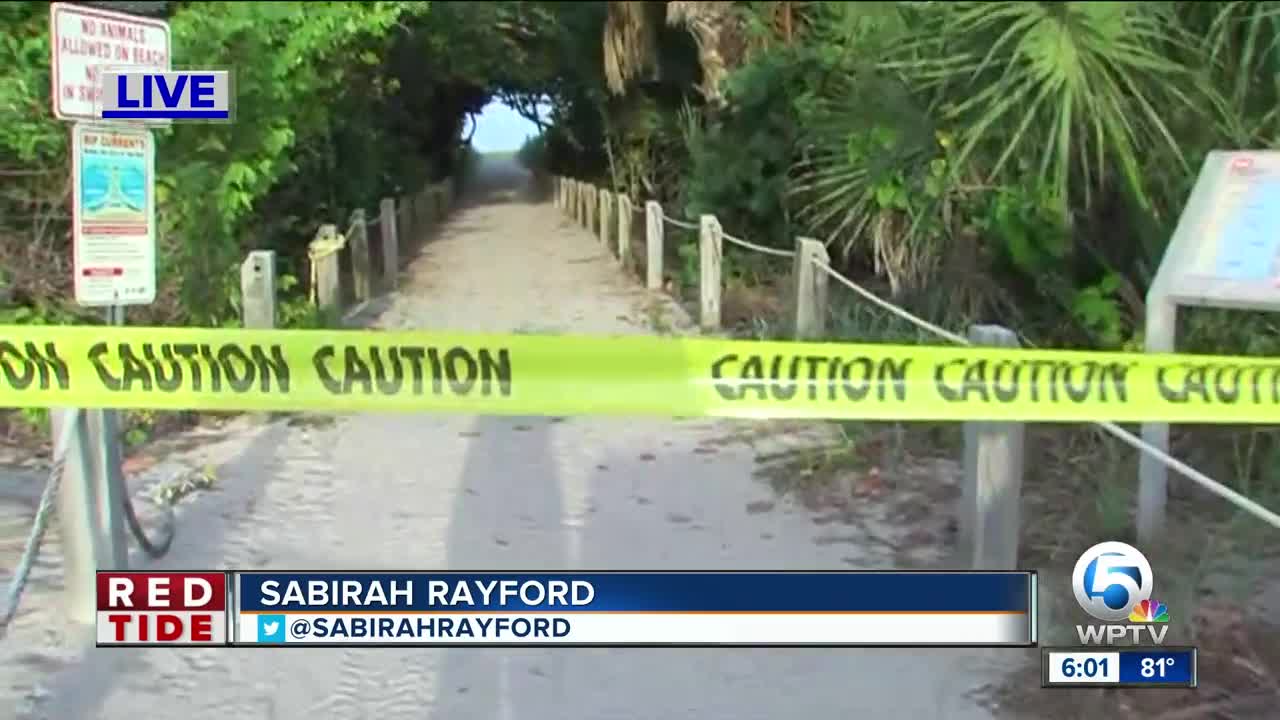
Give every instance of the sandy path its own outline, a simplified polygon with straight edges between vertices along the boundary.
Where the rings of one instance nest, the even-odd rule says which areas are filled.
[[[782,506],[770,512],[748,512],[746,505],[772,495],[753,475],[754,451],[742,444],[711,444],[735,429],[723,422],[359,415],[328,422],[237,422],[174,460],[219,465],[219,487],[183,504],[179,540],[162,564],[135,559],[135,567],[266,569],[437,568],[476,569],[699,569],[888,567],[889,560],[869,542],[814,543],[823,530],[803,511]],[[796,650],[203,649],[86,650],[84,631],[65,627],[57,610],[56,563],[44,565],[11,636],[0,642],[0,717],[102,720],[264,718],[408,718],[536,720],[823,718],[988,718],[963,695],[977,683],[986,654],[966,651]],[[492,187],[479,191],[428,246],[378,324],[384,327],[534,332],[643,333],[645,296],[587,233],[568,224],[552,206]],[[523,181],[516,168],[498,163],[483,175],[498,186]]]

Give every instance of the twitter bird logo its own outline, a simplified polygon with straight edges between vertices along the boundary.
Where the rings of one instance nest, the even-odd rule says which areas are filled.
[[[286,640],[285,629],[285,617],[282,615],[258,615],[258,641],[269,643],[284,643]]]

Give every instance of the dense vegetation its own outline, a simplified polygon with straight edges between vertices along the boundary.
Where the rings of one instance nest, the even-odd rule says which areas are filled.
[[[1097,347],[1126,346],[1140,331],[1144,293],[1204,155],[1209,149],[1268,147],[1276,136],[1276,3],[959,2],[955,3],[790,3],[667,3],[667,26],[694,27],[702,68],[723,69],[715,91],[698,93],[681,67],[690,57],[680,43],[652,37],[662,13],[612,13],[609,24],[639,40],[619,44],[617,84],[605,110],[614,183],[677,199],[689,213],[715,209],[727,229],[786,246],[797,233],[823,236],[851,270],[875,270],[892,295],[921,308],[947,308],[961,317],[998,317],[1043,340]],[[1229,339],[1235,350],[1274,350],[1257,324]],[[657,84],[643,76],[654,62],[661,68]]]
[[[154,306],[135,311],[140,322],[220,324],[237,322],[237,268],[247,248],[270,248],[281,252],[286,288],[305,275],[305,245],[321,222],[340,222],[356,207],[375,208],[378,199],[452,173],[467,113],[477,113],[488,98],[488,76],[458,60],[457,44],[468,42],[469,12],[459,4],[430,7],[424,2],[207,3],[125,3],[169,19],[176,66],[230,66],[236,72],[237,114],[233,125],[181,125],[157,132],[158,210],[161,226],[162,297]],[[79,312],[71,305],[67,218],[69,161],[67,129],[50,112],[48,4],[20,1],[1,6],[0,104],[5,114],[0,129],[0,171],[7,187],[0,206],[0,262],[11,303],[0,318],[6,321],[63,321]],[[286,321],[305,322],[305,304],[286,305]]]
[[[232,126],[187,125],[161,133],[160,162],[166,297],[155,320],[221,324],[234,317],[233,267],[248,245],[274,247],[293,260],[315,224],[450,171],[473,113],[495,96],[537,119],[536,103],[549,101],[554,111],[536,142],[538,163],[663,200],[691,213],[714,209],[728,229],[784,246],[798,233],[821,235],[851,271],[872,270],[904,302],[944,307],[967,316],[1001,315],[1030,333],[1073,345],[1121,346],[1136,338],[1147,284],[1204,153],[1214,147],[1266,147],[1277,134],[1277,105],[1274,3],[802,3],[388,3],[170,3],[124,3],[170,19],[178,65],[233,65],[237,71],[238,122]],[[17,1],[2,6],[0,166],[6,182],[0,227],[6,281],[17,304],[52,319],[65,310],[67,131],[49,112],[47,5]],[[1235,340],[1266,336],[1252,325]]]
[[[341,221],[352,209],[454,172],[476,113],[492,98],[501,99],[538,123],[542,133],[521,153],[525,161],[549,171],[592,179],[692,215],[713,210],[731,232],[783,247],[799,233],[823,237],[847,273],[879,280],[898,301],[955,326],[972,319],[1000,319],[1040,343],[1109,348],[1139,343],[1145,291],[1204,154],[1214,147],[1269,147],[1280,128],[1276,26],[1280,2],[959,2],[951,3],[669,2],[665,3],[413,2],[257,3],[105,3],[165,17],[171,22],[177,66],[234,66],[238,77],[235,125],[181,125],[159,133],[162,300],[137,315],[144,322],[222,324],[236,321],[236,265],[251,246],[280,251],[285,283],[301,296],[305,245],[318,223]],[[0,284],[5,322],[88,320],[68,300],[68,132],[49,112],[48,8],[44,3],[14,2],[0,5],[0,103],[6,118],[0,129]],[[1274,321],[1199,313],[1188,336],[1195,349],[1273,354],[1279,347]],[[308,321],[301,300],[286,305],[288,323]],[[750,268],[752,259],[730,256],[728,269]]]

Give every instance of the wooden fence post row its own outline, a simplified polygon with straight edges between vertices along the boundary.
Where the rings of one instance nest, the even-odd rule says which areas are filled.
[[[346,248],[351,251],[353,294],[356,303],[371,300],[378,286],[376,279],[380,276],[382,290],[393,291],[398,288],[398,274],[405,255],[401,250],[403,243],[419,241],[430,227],[447,216],[455,203],[455,189],[451,181],[445,180],[399,198],[384,198],[380,201],[377,220],[371,223],[362,208],[353,211],[347,236],[340,235],[334,225],[322,225],[308,247],[311,278],[310,290],[312,302],[322,308],[340,309],[342,295],[339,253]],[[245,298],[243,318],[246,327],[274,326],[275,304],[275,258],[273,252],[255,251],[249,254],[241,269],[242,292]],[[375,269],[369,230],[371,224],[378,224],[382,266]]]
[[[962,564],[977,570],[1012,570],[1017,568],[1020,530],[1021,487],[1024,470],[1024,425],[1016,423],[968,422],[964,424],[964,484],[959,504],[959,540]],[[828,296],[830,280],[827,271],[817,265],[831,262],[824,242],[802,236],[796,240],[791,283],[794,335],[797,340],[821,339],[827,331]],[[611,207],[617,214],[618,257],[625,265],[630,249],[631,200],[624,194],[610,192],[570,178],[562,178],[557,199],[562,209],[608,246]],[[714,214],[699,218],[699,255],[700,325],[706,332],[721,329],[721,315],[723,231]],[[665,226],[662,207],[657,201],[645,201],[646,287],[654,291],[662,288]],[[968,337],[977,345],[1018,347],[1016,333],[998,326],[973,326]]]

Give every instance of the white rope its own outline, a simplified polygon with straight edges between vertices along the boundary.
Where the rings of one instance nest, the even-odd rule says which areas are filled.
[[[762,253],[776,256],[789,258],[794,257],[795,251],[768,247],[747,241],[736,237],[722,231],[722,238],[736,245]]]
[[[739,238],[722,231],[722,239],[745,248],[766,254],[790,258],[795,256],[794,251],[768,247]],[[663,220],[677,227],[692,230],[699,230],[700,228],[698,224],[673,218],[663,213]],[[635,214],[640,215],[644,214],[643,204],[633,203],[632,207]]]
[[[1094,423],[1127,444],[1158,459],[1162,464],[1197,483],[1209,491],[1225,499],[1276,528],[1280,528],[1280,515],[1184,463],[1111,422],[1103,421]],[[964,337],[933,324],[879,297],[845,277],[825,263],[815,259],[813,263],[839,282],[862,297],[882,308],[938,336],[960,345],[972,346],[972,342]]]
[[[663,220],[677,227],[692,230],[700,230],[699,226],[697,224],[679,220],[663,214]]]
[[[971,345],[970,341],[966,338],[931,323],[883,299],[848,279],[825,263],[815,259],[813,264],[823,270],[830,276],[864,298],[891,313],[941,337],[961,345]]]

